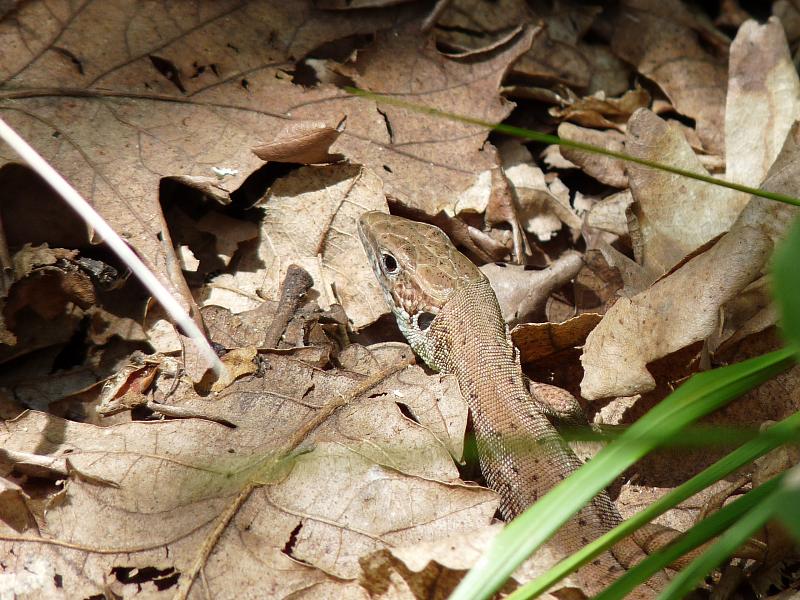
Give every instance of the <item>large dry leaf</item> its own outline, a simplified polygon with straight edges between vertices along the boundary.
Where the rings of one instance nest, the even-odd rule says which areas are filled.
[[[144,5],[134,0],[117,0],[53,5],[43,1],[27,2],[0,24],[3,58],[0,68],[0,115],[25,137],[70,180],[186,304],[192,304],[158,204],[159,181],[166,177],[177,177],[226,204],[231,194],[261,162],[249,151],[257,142],[273,138],[287,123],[287,110],[303,101],[305,90],[281,76],[283,67],[327,41],[357,33],[367,33],[402,16],[402,12],[376,11],[345,16],[313,10],[308,2],[244,2],[201,0],[177,5],[158,3]],[[18,160],[6,148],[0,149],[0,165]]]
[[[759,186],[780,151],[791,125],[800,117],[800,81],[780,22],[774,17],[762,25],[752,20],[742,24],[730,49],[729,78],[725,118],[726,175],[729,180],[751,186]]]
[[[708,337],[719,327],[720,307],[733,298],[759,274],[772,249],[772,242],[760,231],[753,228],[742,228],[736,232],[725,235],[708,251],[692,259],[675,271],[646,290],[630,298],[621,297],[589,335],[580,360],[585,370],[580,390],[584,398],[591,400],[614,396],[627,396],[652,390],[655,386],[655,380],[646,367],[649,362]]]
[[[332,149],[373,169],[383,179],[386,192],[405,205],[434,215],[443,210],[453,213],[464,195],[476,197],[484,209],[491,192],[491,169],[497,165],[494,148],[486,143],[487,133],[484,129],[389,105],[379,105],[380,119],[362,120],[348,116],[347,128]],[[417,24],[413,23],[402,29],[378,35],[374,45],[360,52],[350,74],[358,85],[376,93],[400,96],[404,100],[493,122],[502,121],[514,106],[499,96],[500,84],[511,62],[529,47],[535,31],[525,30],[501,47],[461,60],[450,59],[437,52],[433,40],[418,36]],[[304,111],[297,110],[292,113],[300,117]]]
[[[222,599],[254,595],[283,596],[323,584],[333,587],[326,597],[341,597],[344,587],[356,586],[360,556],[395,545],[409,545],[483,528],[490,523],[497,504],[494,492],[460,483],[451,456],[460,456],[467,409],[452,378],[426,377],[418,367],[398,373],[365,398],[353,398],[307,434],[301,453],[282,461],[290,440],[337,396],[346,395],[356,382],[346,374],[314,370],[288,358],[273,356],[264,377],[239,380],[214,399],[184,398],[183,404],[206,405],[239,425],[235,430],[209,421],[195,420],[128,424],[102,428],[70,422],[32,412],[6,425],[1,437],[4,450],[69,459],[64,491],[50,499],[41,530],[42,539],[29,530],[23,539],[7,530],[0,534],[8,560],[5,572],[22,574],[37,560],[46,576],[37,581],[31,597],[44,592],[55,578],[70,597],[100,594],[106,585],[122,596],[142,584],[145,597],[171,597],[175,585],[186,586],[186,576],[204,542],[213,544],[202,569],[211,594]],[[235,511],[218,540],[207,537],[250,479],[260,484]],[[133,569],[151,573],[138,582],[127,581],[123,575]],[[398,361],[397,350],[383,354],[381,361]],[[192,597],[203,597],[199,583]]]

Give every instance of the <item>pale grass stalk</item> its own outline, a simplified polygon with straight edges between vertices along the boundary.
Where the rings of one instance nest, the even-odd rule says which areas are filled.
[[[0,137],[44,180],[100,235],[103,240],[137,277],[181,329],[197,346],[202,354],[209,360],[214,371],[218,376],[222,373],[223,365],[198,326],[156,276],[141,260],[128,245],[77,191],[39,154],[0,117]]]

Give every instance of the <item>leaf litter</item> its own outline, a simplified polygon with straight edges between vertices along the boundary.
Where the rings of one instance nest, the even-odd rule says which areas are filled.
[[[0,5],[0,113],[75,184],[203,325],[230,368],[227,380],[211,381],[177,332],[108,250],[5,148],[0,149],[2,305],[0,392],[3,573],[0,591],[20,597],[336,597],[446,597],[497,531],[496,495],[483,486],[467,447],[468,413],[454,380],[420,369],[398,335],[354,233],[361,212],[382,209],[439,225],[482,267],[497,290],[528,376],[558,394],[578,397],[596,422],[629,423],[692,372],[766,351],[778,344],[765,274],[770,252],[794,217],[794,208],[615,160],[509,140],[477,128],[346,94],[347,83],[439,109],[551,132],[699,172],[724,167],[727,179],[796,195],[798,79],[791,57],[800,36],[800,14],[786,2],[774,2],[775,17],[761,24],[728,7],[713,19],[691,3],[626,0],[613,11],[578,3],[454,0],[434,10],[416,3],[199,2],[177,5],[87,2],[80,9],[38,1]],[[651,456],[630,473],[617,498],[624,514],[712,460],[695,452],[683,457]],[[796,368],[743,398],[709,422],[753,427],[795,412]],[[517,572],[507,591],[543,571],[557,558],[544,549]],[[665,516],[663,524],[687,527],[686,514],[699,514],[702,497]],[[765,590],[775,580],[763,574],[753,589]]]

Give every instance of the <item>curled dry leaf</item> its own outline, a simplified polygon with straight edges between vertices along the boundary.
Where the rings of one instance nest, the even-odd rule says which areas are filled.
[[[501,524],[495,523],[465,535],[457,535],[410,546],[400,546],[381,550],[365,557],[361,561],[363,576],[369,589],[386,590],[395,597],[434,598],[447,597],[464,576],[464,572],[473,566],[488,549],[502,529]],[[559,556],[545,545],[534,556],[523,563],[515,572],[511,580],[500,591],[510,593],[518,583],[528,581],[543,573],[558,562]],[[574,578],[569,577],[558,584],[567,588],[576,585]],[[543,596],[549,600],[564,597],[557,593]]]
[[[255,373],[258,368],[255,361],[257,354],[257,349],[252,346],[232,349],[222,357],[222,361],[225,366],[222,377],[216,380],[211,387],[212,393],[218,393],[226,388],[234,382],[238,378]]]
[[[332,127],[323,122],[315,121],[300,121],[289,124],[271,141],[260,144],[252,149],[253,153],[264,161],[296,163],[301,164],[314,164],[340,162],[344,157],[340,154],[331,154],[327,151],[338,138],[345,126],[346,117],[342,117],[336,126]]]
[[[772,249],[772,242],[756,228],[743,227],[724,236],[709,250],[693,258],[646,290],[630,298],[622,297],[608,311],[601,322],[589,335],[581,359],[585,371],[580,390],[584,398],[591,400],[614,396],[627,396],[652,390],[656,383],[646,366],[649,362],[708,337],[719,327],[720,308],[734,297],[758,276]]]
[[[633,202],[633,198],[630,190],[624,190],[603,199],[595,203],[591,208],[587,216],[587,224],[588,226],[612,233],[618,236],[626,236],[629,234],[627,213]]]
[[[531,363],[562,351],[583,345],[588,335],[601,320],[602,316],[595,313],[583,313],[560,323],[526,323],[515,326],[511,332],[512,339],[520,354],[520,360],[524,363]]]
[[[448,0],[446,8],[437,16],[435,33],[437,44],[459,51],[462,55],[468,52],[485,51],[505,41],[509,32],[514,32],[519,27],[533,22],[535,16],[528,5],[514,0],[500,0],[496,5],[488,5],[484,2],[472,0]]]
[[[628,187],[628,181],[622,161],[598,154],[586,152],[563,146],[560,150],[563,157],[575,164],[585,172],[599,181],[613,187],[624,188]],[[600,131],[578,127],[569,123],[562,123],[558,129],[558,136],[563,139],[592,144],[614,152],[624,152],[624,135],[614,130]]]
[[[627,91],[621,98],[606,98],[603,92],[582,98],[570,98],[566,106],[550,108],[548,112],[553,116],[561,120],[573,122],[586,127],[611,128],[622,128],[632,113],[638,109],[647,107],[650,102],[650,94],[642,88],[638,87],[636,89]]]
[[[520,208],[520,217],[524,229],[530,233],[534,233],[541,241],[548,241],[565,224],[575,231],[580,229],[582,221],[570,204],[569,191],[557,177],[548,184],[542,170],[534,164],[529,151],[523,145],[512,142],[503,146],[502,156],[505,175],[513,186]]]
[[[489,280],[497,296],[505,321],[512,325],[529,319],[534,315],[542,313],[548,297],[575,277],[583,266],[583,261],[580,253],[568,251],[546,268],[540,270],[528,269],[519,265],[508,265],[500,263],[490,263],[479,267]]]
[[[0,477],[0,520],[5,526],[18,533],[30,531],[36,532],[38,530],[37,526],[30,503],[30,496],[24,492],[20,486],[4,477]]]

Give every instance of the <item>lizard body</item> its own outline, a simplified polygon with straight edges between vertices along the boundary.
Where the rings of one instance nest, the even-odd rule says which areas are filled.
[[[454,374],[472,415],[481,469],[489,485],[500,497],[500,513],[505,520],[513,519],[582,464],[550,422],[548,408],[531,397],[526,387],[518,357],[491,286],[481,271],[453,246],[445,234],[436,227],[377,212],[367,212],[359,220],[359,233],[371,265],[399,327],[416,353],[435,371]],[[572,518],[549,542],[558,551],[571,554],[619,523],[620,515],[606,493],[602,492]],[[598,557],[578,572],[585,590],[593,594],[604,588],[643,553],[635,543],[629,540]],[[644,588],[636,595],[640,598],[653,597],[652,589]]]

